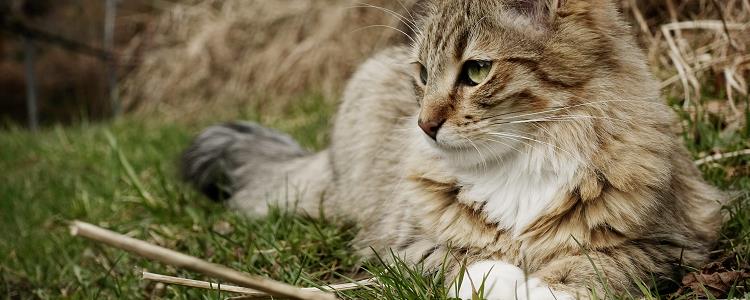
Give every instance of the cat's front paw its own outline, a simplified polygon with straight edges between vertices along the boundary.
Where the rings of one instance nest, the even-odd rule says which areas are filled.
[[[576,299],[567,293],[553,291],[542,281],[536,278],[528,278],[522,270],[516,266],[499,261],[480,261],[467,267],[461,282],[451,287],[451,296],[463,299],[474,299],[474,296],[480,295],[480,289],[483,285],[482,295],[484,299],[495,300],[572,300]]]
[[[541,280],[537,278],[528,278],[525,283],[517,287],[516,292],[517,298],[512,299],[527,300],[575,300],[575,297],[571,296],[570,294],[558,291],[554,291]],[[490,296],[486,296],[485,299],[495,299]]]

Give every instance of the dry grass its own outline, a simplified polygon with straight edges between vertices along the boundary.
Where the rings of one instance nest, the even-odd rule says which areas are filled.
[[[682,0],[648,1],[623,0],[623,10],[631,15],[635,25],[640,29],[640,38],[646,48],[652,69],[662,81],[663,92],[667,98],[682,102],[683,108],[693,114],[695,118],[709,115],[720,116],[726,123],[728,129],[735,130],[742,126],[748,92],[747,82],[750,69],[750,55],[747,51],[750,46],[750,1],[746,0]]]
[[[139,65],[123,84],[127,108],[141,112],[157,112],[161,115],[182,117],[219,104],[257,104],[260,111],[282,109],[291,97],[309,92],[321,93],[328,99],[335,99],[348,77],[359,63],[391,39],[394,31],[368,25],[395,25],[391,15],[378,9],[358,7],[359,2],[330,0],[322,1],[290,0],[266,1],[233,0],[228,1],[210,0],[177,4],[168,9],[152,28],[149,36],[141,40],[148,44]],[[397,0],[369,1],[374,5],[401,10]],[[272,99],[258,99],[261,95]]]

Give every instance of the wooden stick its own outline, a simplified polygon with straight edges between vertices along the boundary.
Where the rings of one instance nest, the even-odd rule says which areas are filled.
[[[698,166],[711,162],[712,162],[724,159],[742,156],[746,155],[750,155],[750,149],[745,149],[743,150],[726,153],[719,153],[705,157],[702,158],[695,161],[694,163]]]
[[[248,288],[202,281],[170,276],[143,271],[142,273],[143,279],[168,284],[178,285],[197,288],[237,293],[244,294],[250,296],[261,296],[268,297],[269,295],[260,291]]]
[[[143,279],[169,284],[179,285],[197,288],[223,291],[244,294],[239,298],[244,299],[267,299],[271,296],[259,291],[247,288],[196,280],[157,274],[144,271],[143,273]],[[319,289],[315,288],[302,288],[302,290],[311,291],[325,290],[328,291],[339,291],[355,289],[375,284],[375,279],[368,279],[352,283],[336,284],[328,286],[324,286]]]
[[[260,291],[273,296],[295,299],[332,300],[337,299],[334,295],[318,291],[309,291],[287,284],[269,279],[240,272],[221,265],[208,262],[201,259],[184,254],[110,231],[85,222],[73,221],[70,226],[71,234],[75,236],[80,236],[115,247],[152,260],[202,273],[206,275]]]
[[[362,280],[352,283],[337,284],[325,286],[322,286],[318,289],[329,291],[340,291],[351,290],[369,286],[376,284],[376,279],[372,278],[370,279]],[[268,299],[261,296],[245,295],[240,296],[228,298],[226,300],[247,300],[264,299]]]

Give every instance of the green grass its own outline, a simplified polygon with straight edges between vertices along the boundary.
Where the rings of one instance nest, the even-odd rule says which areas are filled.
[[[66,228],[66,220],[81,219],[145,240],[254,274],[259,274],[294,284],[308,286],[374,276],[381,282],[381,286],[349,292],[341,297],[356,299],[445,299],[447,291],[441,274],[422,275],[419,268],[399,264],[387,266],[377,261],[360,264],[347,244],[356,232],[354,228],[337,220],[316,221],[275,210],[265,219],[248,219],[206,200],[176,179],[176,159],[193,134],[206,124],[180,125],[126,118],[110,124],[83,124],[72,127],[53,127],[34,134],[18,129],[0,131],[0,283],[0,296],[5,298],[140,299],[155,296],[178,299],[223,299],[230,295],[172,286],[165,287],[140,280],[139,272],[143,270],[197,279],[210,280],[199,275],[148,261],[123,252],[70,236]],[[705,165],[703,171],[708,180],[726,190],[740,191],[739,199],[726,210],[732,216],[725,226],[717,258],[728,255],[728,268],[747,268],[750,254],[750,157],[739,157]],[[253,119],[288,132],[310,149],[320,149],[325,145],[328,122],[334,110],[316,95],[300,100],[300,105],[281,116],[260,116],[248,111],[238,113],[238,117]],[[696,158],[716,150],[727,152],[750,147],[750,126],[724,133],[719,120],[691,120],[685,115],[685,140]],[[655,299],[662,299],[644,284],[644,289]],[[690,293],[683,293],[682,300],[695,298]]]

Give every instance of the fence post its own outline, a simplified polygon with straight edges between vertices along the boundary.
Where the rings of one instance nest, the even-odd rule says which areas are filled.
[[[106,59],[109,91],[110,103],[112,110],[113,117],[119,116],[121,112],[121,105],[119,101],[117,75],[117,64],[114,49],[114,33],[117,11],[117,0],[106,0],[105,11],[104,38],[104,45],[107,52]]]
[[[28,126],[33,131],[37,131],[39,126],[37,96],[37,88],[35,70],[35,51],[34,46],[29,37],[24,35],[22,38],[23,40],[25,56],[25,64],[27,99]]]

